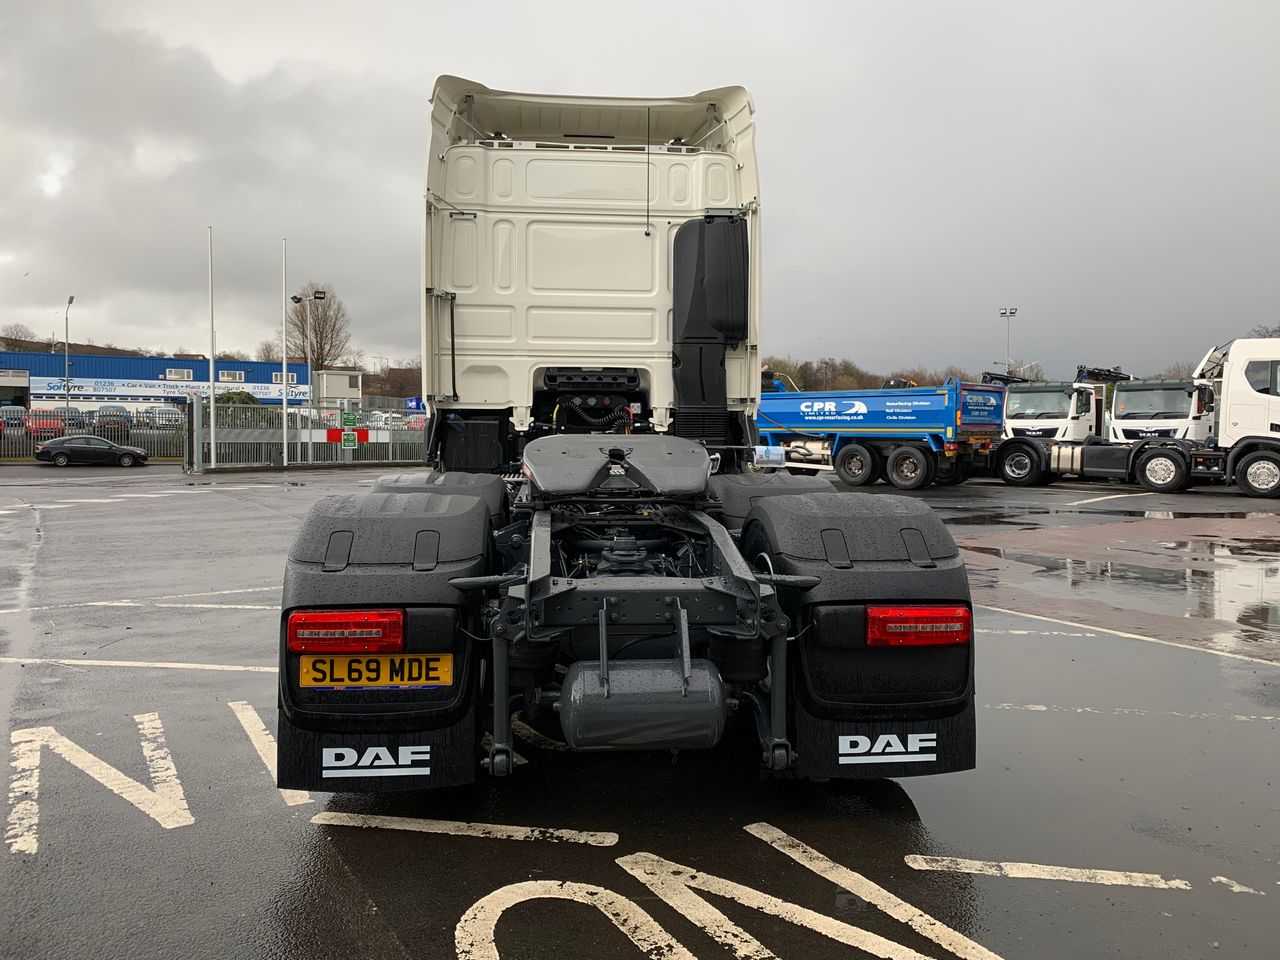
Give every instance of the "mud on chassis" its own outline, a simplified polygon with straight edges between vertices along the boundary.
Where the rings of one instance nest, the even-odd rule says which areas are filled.
[[[751,711],[764,770],[798,778],[899,777],[970,769],[975,763],[971,602],[963,564],[947,531],[927,507],[904,497],[833,493],[817,478],[753,474],[711,475],[707,449],[695,441],[663,436],[562,435],[535,440],[524,449],[524,480],[513,484],[493,475],[441,471],[388,478],[368,494],[325,499],[308,516],[288,561],[281,628],[279,783],[289,788],[377,792],[469,784],[483,767],[497,777],[513,773],[512,712],[554,729],[574,751],[708,749],[718,744],[734,711]]]

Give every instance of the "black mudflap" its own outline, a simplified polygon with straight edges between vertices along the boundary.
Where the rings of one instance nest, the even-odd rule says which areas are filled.
[[[972,769],[976,762],[976,725],[974,704],[971,698],[959,713],[934,719],[918,720],[867,721],[823,719],[808,712],[802,702],[796,702],[794,709],[795,748],[798,754],[795,770],[800,777],[818,779],[846,779],[899,778],[937,774]]]
[[[424,730],[377,733],[347,733],[307,730],[294,725],[281,711],[279,718],[278,745],[278,784],[280,788],[318,791],[376,793],[415,791],[474,783],[479,762],[476,721],[473,704],[451,725]]]

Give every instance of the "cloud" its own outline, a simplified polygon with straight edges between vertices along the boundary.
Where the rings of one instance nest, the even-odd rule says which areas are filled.
[[[960,5],[740,4],[730,22],[720,8],[654,1],[641,7],[594,3],[490,4],[482,20],[444,17],[436,5],[224,1],[203,7],[132,0],[7,4],[0,16],[0,242],[11,260],[0,263],[2,318],[46,330],[74,292],[73,324],[98,340],[162,347],[207,343],[205,227],[214,226],[219,345],[249,349],[279,328],[280,237],[289,236],[291,283],[324,282],[345,296],[357,341],[368,353],[402,357],[417,350],[419,222],[428,97],[435,74],[455,73],[512,89],[618,94],[685,93],[734,82],[750,87],[757,103],[765,237],[765,350],[806,356],[847,355],[876,370],[912,364],[982,368],[1004,354],[1003,303],[1021,307],[1012,350],[1061,374],[1083,361],[1151,372],[1280,312],[1271,259],[1280,242],[1280,128],[1268,122],[1280,74],[1271,46],[1280,18],[1275,5],[1083,4],[1051,7],[974,2]]]

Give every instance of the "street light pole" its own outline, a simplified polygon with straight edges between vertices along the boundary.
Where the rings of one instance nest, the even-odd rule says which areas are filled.
[[[217,468],[216,432],[216,392],[215,379],[216,333],[214,323],[213,280],[213,250],[212,227],[208,226],[208,285],[210,333],[209,383],[210,391],[210,467]]]
[[[304,309],[304,357],[306,365],[310,408],[314,415],[315,408],[315,394],[314,373],[312,369],[312,356],[311,345],[313,326],[312,322],[310,304],[311,300],[322,301],[326,299],[326,292],[321,289],[313,290],[311,297],[305,298],[300,295],[294,295],[289,298],[295,305],[302,305]]]
[[[282,238],[282,289],[281,314],[282,318],[281,341],[282,427],[282,467],[288,467],[288,427],[287,423],[288,403],[288,363],[287,340],[287,306],[288,302],[287,285],[287,238]]]
[[[999,309],[999,316],[1006,319],[1006,360],[1005,365],[1007,374],[1011,372],[1011,323],[1012,319],[1017,313],[1018,307],[1003,307]]]
[[[69,310],[74,300],[74,294],[67,298],[66,310],[64,314],[64,391],[65,395],[64,414],[64,434],[68,426],[70,402],[69,353]]]

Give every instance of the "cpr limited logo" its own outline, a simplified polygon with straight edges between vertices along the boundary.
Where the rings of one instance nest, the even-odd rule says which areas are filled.
[[[430,774],[431,747],[427,745],[400,746],[394,755],[389,748],[378,746],[366,748],[362,753],[356,749],[347,747],[324,748],[322,752],[322,777],[330,778],[405,776]]]
[[[874,739],[859,735],[838,737],[838,763],[843,764],[917,762],[936,761],[936,733],[907,734],[905,739],[893,734],[884,734]]]

